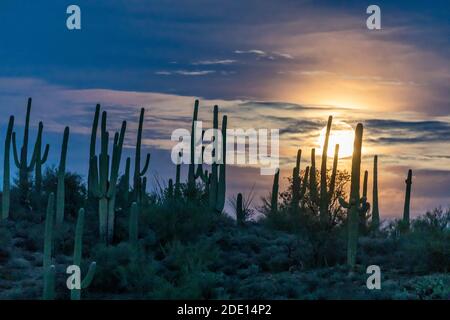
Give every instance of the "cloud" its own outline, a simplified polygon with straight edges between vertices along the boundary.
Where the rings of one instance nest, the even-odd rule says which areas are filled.
[[[231,59],[224,59],[222,60],[216,59],[212,60],[203,60],[197,61],[192,63],[192,65],[226,65],[233,64],[237,62],[237,60]]]
[[[176,70],[174,71],[159,71],[155,72],[155,74],[160,75],[174,75],[193,76],[202,76],[212,74],[217,72],[214,70],[196,70],[192,71],[184,70]]]
[[[259,58],[264,58],[269,60],[286,59],[291,60],[295,58],[290,54],[286,53],[274,52],[267,52],[262,50],[256,49],[252,49],[250,50],[235,50],[234,53],[239,54],[248,54],[256,56],[259,60]]]

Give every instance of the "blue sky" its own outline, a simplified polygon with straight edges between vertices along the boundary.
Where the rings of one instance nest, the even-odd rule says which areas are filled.
[[[181,127],[188,128],[194,98],[201,98],[201,116],[209,120],[212,105],[216,103],[229,115],[231,126],[280,128],[282,133],[282,161],[287,175],[297,147],[301,147],[306,154],[315,146],[328,114],[353,127],[359,120],[365,124],[366,168],[370,169],[372,156],[379,153],[384,174],[380,178],[385,200],[381,207],[388,216],[395,216],[402,207],[403,177],[409,167],[414,169],[416,182],[413,191],[413,212],[418,213],[434,206],[449,204],[445,190],[450,190],[450,152],[447,152],[450,129],[449,2],[445,1],[379,1],[375,3],[362,1],[192,1],[38,1],[1,0],[0,6],[0,110],[3,136],[9,114],[16,114],[17,129],[20,133],[27,96],[33,96],[33,127],[42,119],[45,126],[45,138],[52,146],[49,163],[56,163],[61,135],[65,125],[70,125],[72,130],[69,166],[71,170],[83,172],[90,124],[95,103],[100,102],[111,115],[110,127],[115,130],[124,118],[130,122],[127,138],[128,150],[132,147],[139,107],[146,106],[145,148],[152,152],[152,175],[159,175],[163,180],[173,175],[173,168],[168,165],[171,130]],[[229,194],[250,189],[249,181],[256,181],[256,190],[262,195],[270,190],[270,177],[259,177],[255,168],[229,168]],[[382,31],[368,31],[365,25],[366,6],[378,3],[382,13]],[[70,31],[65,27],[66,9],[71,3],[81,7],[82,31]],[[344,166],[349,159],[341,159]]]

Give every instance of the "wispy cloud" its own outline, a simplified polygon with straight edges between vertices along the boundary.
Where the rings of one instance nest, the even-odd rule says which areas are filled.
[[[203,60],[197,61],[192,63],[192,65],[228,65],[233,64],[237,62],[237,60],[231,59],[224,59],[220,60],[218,59],[214,59],[212,60]]]
[[[259,59],[263,58],[265,59],[272,60],[283,59],[287,59],[291,60],[295,58],[291,55],[292,54],[277,52],[267,52],[262,50],[256,49],[253,49],[249,50],[235,50],[234,53],[239,54],[248,54],[256,56]]]
[[[214,70],[195,70],[191,71],[185,70],[177,70],[173,71],[159,71],[155,72],[155,74],[160,75],[167,75],[165,76],[174,75],[193,76],[202,76],[216,73],[216,71]]]

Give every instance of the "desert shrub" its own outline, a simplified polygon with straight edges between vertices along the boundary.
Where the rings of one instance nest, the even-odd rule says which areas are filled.
[[[415,278],[408,282],[404,287],[419,299],[421,300],[438,299],[450,299],[450,276],[448,275],[435,274],[426,276]]]
[[[65,188],[65,218],[71,220],[76,219],[79,208],[85,207],[86,201],[86,194],[87,196],[86,188],[83,182],[82,176],[76,173],[70,172],[66,172],[64,180]],[[52,192],[56,194],[57,184],[57,178],[58,168],[54,167],[47,167],[43,175],[43,188],[44,192],[43,195],[39,201],[46,204],[47,200],[48,194]],[[45,205],[42,209],[45,214]]]

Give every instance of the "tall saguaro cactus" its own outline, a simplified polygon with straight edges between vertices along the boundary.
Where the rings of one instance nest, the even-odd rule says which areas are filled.
[[[378,203],[378,156],[376,155],[374,156],[373,177],[373,190],[372,203],[373,201],[372,208],[372,227],[375,231],[379,228],[380,220],[379,208]]]
[[[271,197],[271,208],[270,206],[271,212],[272,214],[276,214],[278,210],[278,201],[279,181],[279,175],[280,171],[281,170],[277,169],[276,174],[275,172],[273,183]]]
[[[329,116],[327,124],[324,142],[322,153],[321,165],[321,169],[320,198],[320,202],[319,206],[320,218],[322,222],[326,222],[329,220],[328,209],[328,202],[329,204],[327,185],[327,157],[328,147],[332,121],[332,116]]]
[[[309,172],[309,186],[311,201],[315,204],[319,203],[318,202],[318,190],[316,176],[315,154],[315,148],[311,149],[311,164]]]
[[[403,222],[405,226],[406,229],[409,229],[410,219],[410,198],[411,194],[412,176],[412,170],[410,169],[409,168],[407,178],[405,181],[406,186],[405,197],[404,207],[403,214]]]
[[[84,217],[85,213],[83,208],[81,208],[78,213],[77,224],[76,223],[75,236],[74,249],[73,260],[73,264],[81,269],[82,252],[82,248],[83,244],[82,242],[84,226]],[[76,290],[76,288],[71,290],[71,300],[80,300],[81,296],[81,290],[87,288],[91,283],[95,274],[96,267],[96,263],[95,261],[90,264],[88,271],[86,275],[81,282],[81,288]]]
[[[302,152],[300,148],[297,152],[296,163],[296,165],[293,169],[292,184],[292,195],[291,204],[292,208],[294,211],[298,210],[299,206],[301,188],[300,169],[301,156]]]
[[[243,205],[243,197],[241,193],[238,193],[236,200],[236,219],[237,225],[242,226],[244,226],[245,222],[245,217]]]
[[[93,184],[93,180],[96,174],[94,167],[92,165],[92,160],[96,155],[96,145],[97,133],[100,111],[100,104],[97,104],[96,106],[94,118],[91,131],[90,144],[89,164],[88,179],[88,196],[91,197],[93,196],[93,192],[91,188]]]
[[[46,144],[44,151],[44,154],[41,156],[42,141],[43,123],[39,121],[38,131],[35,148],[35,162],[36,160],[35,168],[35,187],[36,191],[39,195],[41,194],[42,186],[42,165],[47,161],[49,150],[49,144]]]
[[[359,215],[362,210],[366,210],[367,205],[363,198],[360,198],[360,179],[361,157],[363,130],[363,126],[360,122],[356,127],[353,151],[351,173],[351,189],[349,202],[345,202],[341,197],[339,200],[341,206],[348,209],[348,213],[347,217],[348,221],[347,263],[352,269],[355,267],[357,250],[358,234],[358,223]]]
[[[99,231],[100,237],[105,243],[110,243],[113,238],[115,214],[115,202],[119,169],[126,126],[126,121],[122,122],[120,133],[116,132],[114,138],[111,161],[111,166],[109,162],[110,157],[108,153],[109,134],[106,128],[107,113],[103,110],[101,124],[101,153],[97,158],[96,154],[91,160],[92,174],[90,190],[94,196],[98,199],[99,210]]]
[[[141,108],[139,120],[138,130],[136,143],[135,154],[134,174],[133,181],[133,187],[134,197],[133,201],[137,201],[140,203],[139,199],[141,199],[144,188],[142,184],[142,178],[146,173],[148,169],[150,160],[150,155],[151,154],[147,153],[146,158],[144,165],[141,170],[141,158],[142,136],[143,126],[145,109]]]
[[[226,184],[226,139],[227,121],[227,117],[225,114],[222,119],[222,128],[221,132],[222,138],[222,163],[217,163],[217,153],[220,147],[216,138],[214,141],[214,147],[215,159],[211,166],[211,176],[209,182],[209,190],[208,194],[209,200],[209,205],[211,209],[218,212],[222,212],[225,204]],[[218,130],[218,106],[215,104],[213,114],[213,128]]]
[[[3,181],[2,204],[2,219],[6,219],[9,217],[10,201],[10,150],[11,144],[12,134],[14,123],[14,116],[10,116],[6,135],[5,139],[4,150],[4,158],[3,177]]]
[[[195,186],[196,175],[195,168],[195,147],[198,137],[195,137],[195,124],[197,121],[198,117],[198,113],[199,101],[195,100],[193,116],[191,128],[191,132],[190,155],[190,161],[188,175],[188,195],[192,196],[194,192]]]
[[[27,200],[30,186],[29,181],[29,175],[33,170],[35,166],[36,162],[36,154],[37,150],[35,145],[32,157],[29,163],[28,162],[29,125],[30,119],[31,107],[32,99],[29,97],[27,105],[26,117],[24,129],[23,143],[20,152],[20,157],[19,154],[16,139],[16,134],[14,131],[12,135],[13,151],[14,161],[16,166],[19,170],[19,186],[22,192],[22,200]]]
[[[45,224],[44,239],[43,269],[43,277],[44,281],[43,290],[43,300],[49,300],[54,299],[55,291],[55,267],[52,263],[53,238],[54,216],[54,194],[50,193],[48,200],[47,207]]]
[[[65,201],[65,182],[66,164],[67,152],[69,136],[69,127],[66,127],[64,131],[63,140],[62,144],[61,151],[59,166],[57,176],[57,183],[56,206],[56,225],[61,225],[64,219]]]

